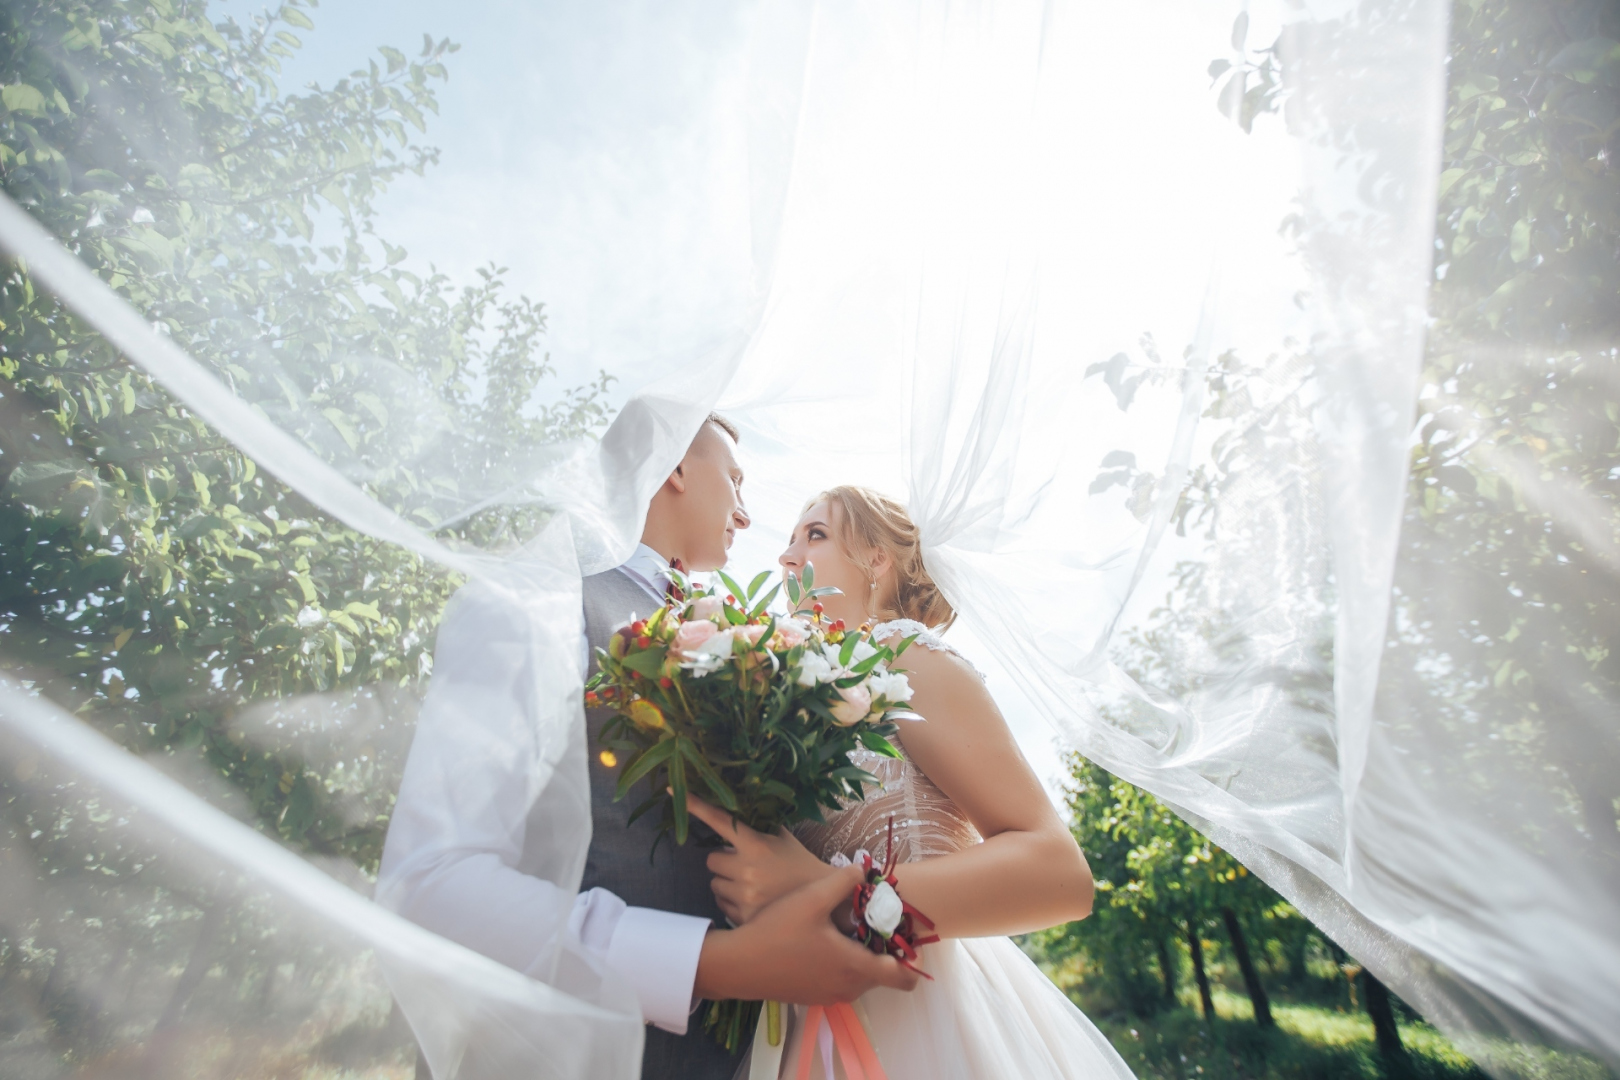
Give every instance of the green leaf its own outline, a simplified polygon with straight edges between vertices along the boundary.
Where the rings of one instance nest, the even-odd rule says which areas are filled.
[[[676,750],[676,741],[673,737],[660,741],[626,766],[616,786],[615,801],[623,798],[628,792],[630,787],[654,769],[668,761]]]
[[[398,50],[384,45],[377,50],[386,58],[388,74],[392,74],[404,68],[407,64],[407,58]]]
[[[658,678],[667,655],[667,649],[660,646],[654,646],[647,649],[628,653],[620,662],[623,667],[650,678]]]
[[[685,844],[689,830],[689,813],[686,802],[687,792],[684,755],[678,754],[671,757],[669,763],[670,786],[672,790],[672,806],[675,822],[675,839],[677,844]],[[676,743],[685,741],[677,736]]]
[[[37,113],[43,113],[46,99],[41,91],[30,85],[22,83],[18,83],[0,88],[0,100],[8,110]]]
[[[806,563],[802,577],[803,587],[807,594],[814,588],[815,569],[812,563]]]
[[[734,794],[710,764],[702,755],[694,743],[688,740],[679,740],[682,754],[693,766],[722,807],[735,813],[739,808]]]
[[[751,582],[748,588],[746,599],[751,601],[765,581],[769,579],[771,575],[771,571],[767,570],[759,573]]]
[[[756,618],[762,614],[779,593],[782,585],[778,584],[770,589],[749,611],[749,618]]]
[[[854,781],[866,784],[878,785],[882,782],[874,775],[855,766],[851,765],[837,768],[827,774],[834,778]]]
[[[761,794],[780,799],[790,804],[795,803],[797,796],[793,789],[779,781],[773,779],[764,781],[760,788]]]
[[[785,578],[786,591],[790,602],[796,611],[801,597],[801,591],[798,576],[789,571]]]
[[[890,758],[901,758],[901,754],[888,739],[868,728],[858,731],[858,737],[862,744],[869,750]]]
[[[902,640],[894,650],[894,658],[897,660],[918,638],[921,634],[912,634]]]
[[[861,639],[860,634],[848,634],[842,643],[839,654],[839,667],[848,667],[856,646]]]
[[[626,823],[627,827],[632,824],[647,812],[660,804],[667,796],[660,793],[652,796],[640,803],[629,815]]]
[[[725,585],[731,594],[737,601],[740,604],[744,602],[746,594],[731,577],[730,577],[723,571],[715,571]]]
[[[1520,218],[1513,226],[1510,236],[1510,257],[1514,263],[1524,262],[1531,255],[1531,221],[1527,218]]]
[[[314,23],[301,11],[290,5],[286,5],[280,11],[281,18],[289,24],[307,30],[315,29]]]
[[[883,651],[879,651],[857,664],[850,670],[853,675],[864,675],[868,673],[878,664],[884,661],[885,657]]]
[[[351,602],[345,605],[344,611],[349,614],[360,616],[374,622],[382,622],[382,616],[378,608],[373,604],[357,602]]]

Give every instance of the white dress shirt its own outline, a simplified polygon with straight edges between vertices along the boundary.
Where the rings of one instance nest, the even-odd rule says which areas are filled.
[[[536,657],[526,637],[527,621],[469,588],[447,610],[438,641],[433,678],[423,706],[385,844],[376,891],[379,903],[440,934],[536,978],[555,949],[555,934],[565,933],[634,988],[644,1020],[674,1034],[684,1034],[695,1002],[692,988],[709,919],[630,905],[601,887],[581,893],[569,905],[568,890],[548,877],[577,881],[579,868],[553,865],[534,829],[580,829],[586,823],[555,819],[544,787],[579,781],[563,770],[537,781],[531,749],[534,724],[524,722],[536,694],[546,694],[545,656]],[[663,603],[668,563],[644,543],[619,570],[647,590],[651,606]]]

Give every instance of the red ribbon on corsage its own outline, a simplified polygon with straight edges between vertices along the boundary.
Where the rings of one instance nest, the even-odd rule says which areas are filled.
[[[900,898],[893,868],[893,815],[888,822],[888,838],[884,865],[880,869],[868,852],[857,853],[864,876],[862,883],[855,888],[852,903],[855,922],[854,938],[876,954],[893,956],[905,966],[931,981],[932,977],[915,966],[918,947],[940,940],[939,935],[917,936],[917,924],[930,931],[935,926],[924,914]],[[808,1008],[796,1068],[796,1080],[809,1080],[815,1045],[821,1044],[824,1069],[830,1080],[834,1050],[848,1080],[888,1080],[861,1021],[849,1002]]]
[[[935,924],[921,912],[900,897],[893,869],[893,818],[891,814],[888,824],[888,835],[884,867],[878,868],[869,852],[859,852],[865,880],[854,891],[853,910],[855,925],[854,938],[875,953],[894,956],[904,966],[931,980],[931,976],[915,966],[917,947],[941,940],[937,934],[919,937],[917,925],[932,931]]]

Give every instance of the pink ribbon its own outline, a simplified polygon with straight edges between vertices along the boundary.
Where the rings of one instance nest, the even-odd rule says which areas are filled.
[[[795,1080],[809,1080],[814,1047],[819,1043],[824,1043],[823,1032],[827,1033],[836,1051],[847,1080],[888,1080],[877,1056],[858,1017],[849,1003],[838,1003],[831,1006],[811,1006],[807,1009],[805,1030],[801,1040]],[[824,1048],[823,1067],[826,1080],[833,1080],[832,1063]]]

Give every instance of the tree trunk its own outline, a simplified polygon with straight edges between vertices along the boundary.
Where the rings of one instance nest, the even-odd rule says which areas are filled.
[[[1206,1021],[1213,1021],[1216,1016],[1209,984],[1204,964],[1203,952],[1196,922],[1189,919],[1187,929],[1187,937],[1196,982],[1199,992],[1203,1015]]]
[[[207,972],[213,944],[221,922],[220,907],[210,905],[205,910],[185,967],[163,1012],[155,1025],[154,1034],[164,1032],[177,1022],[187,1001]]]
[[[1164,989],[1164,998],[1167,1006],[1173,1007],[1176,999],[1176,975],[1167,941],[1162,937],[1156,939],[1158,961],[1160,966]]]
[[[1255,1022],[1262,1027],[1273,1027],[1274,1023],[1265,990],[1253,962],[1240,924],[1234,911],[1228,907],[1223,909],[1222,914],[1244,981],[1247,992],[1252,1002]]]
[[[1367,1011],[1373,1023],[1378,1050],[1390,1065],[1398,1067],[1406,1064],[1406,1055],[1399,1033],[1388,990],[1371,972],[1363,969],[1361,976],[1363,980]]]

